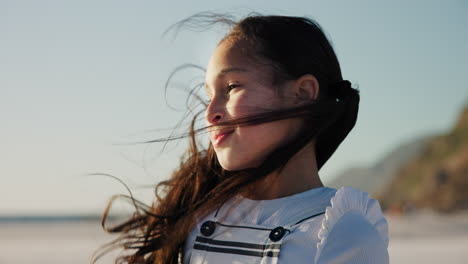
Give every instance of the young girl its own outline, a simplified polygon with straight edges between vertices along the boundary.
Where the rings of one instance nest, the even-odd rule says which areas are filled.
[[[312,263],[389,263],[387,223],[377,201],[364,192],[350,187],[344,187],[338,190],[323,186],[318,172],[354,126],[357,118],[359,101],[359,91],[351,87],[349,81],[343,80],[338,60],[332,47],[318,24],[310,19],[299,17],[250,15],[238,22],[233,22],[230,32],[220,41],[207,66],[204,86],[210,102],[206,105],[205,115],[210,143],[208,149],[200,150],[195,139],[195,129],[191,127],[191,142],[188,154],[169,180],[159,184],[156,203],[147,208],[139,204],[140,210],[127,222],[108,231],[123,233],[116,243],[134,251],[120,260],[130,263]]]

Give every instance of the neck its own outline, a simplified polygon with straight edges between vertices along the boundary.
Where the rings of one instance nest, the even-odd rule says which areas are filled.
[[[255,200],[269,200],[289,196],[298,193],[306,191],[313,188],[323,187],[323,183],[321,181],[319,176],[316,162],[315,149],[314,145],[316,141],[312,141],[303,148],[290,159],[281,172],[275,171],[267,175],[263,179],[252,184],[243,195],[244,197]]]

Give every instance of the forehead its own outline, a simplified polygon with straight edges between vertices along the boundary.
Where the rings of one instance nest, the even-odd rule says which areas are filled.
[[[237,42],[235,43],[228,41],[222,41],[217,47],[213,53],[208,63],[205,79],[205,85],[208,86],[220,78],[226,77],[229,73],[239,73],[244,75],[257,76],[258,79],[262,79],[269,78],[270,74],[270,69],[265,65],[260,64],[257,59],[252,57],[251,52],[248,52],[249,48],[245,44]]]

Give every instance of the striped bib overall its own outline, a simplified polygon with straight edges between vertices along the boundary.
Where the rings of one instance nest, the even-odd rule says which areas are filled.
[[[190,264],[220,264],[225,263],[248,264],[277,264],[282,245],[284,238],[288,236],[297,225],[306,220],[323,214],[325,211],[317,213],[316,209],[310,211],[304,210],[299,215],[291,216],[289,224],[277,226],[253,225],[237,225],[224,223],[217,218],[219,209],[205,219],[199,230],[199,232],[195,239],[190,260]]]

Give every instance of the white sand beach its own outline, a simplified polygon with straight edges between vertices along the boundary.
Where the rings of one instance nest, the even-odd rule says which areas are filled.
[[[389,251],[391,263],[424,263],[428,264],[435,263],[439,263],[456,264],[467,263],[468,255],[468,212],[459,213],[451,215],[440,215],[430,212],[423,212],[417,214],[401,217],[394,217],[388,216],[390,238]]]
[[[0,264],[62,263],[79,264],[88,263],[94,250],[113,238],[103,231],[98,222],[92,221],[82,222],[19,223],[0,223]],[[428,212],[424,212],[409,216],[399,217],[388,216],[390,235],[390,241],[389,250],[391,262],[400,264],[413,263],[448,263],[453,264],[466,263],[468,258],[468,212],[447,216],[442,216]],[[99,263],[113,263],[116,253],[102,259]]]

